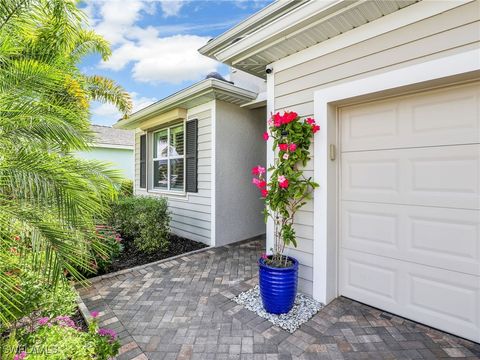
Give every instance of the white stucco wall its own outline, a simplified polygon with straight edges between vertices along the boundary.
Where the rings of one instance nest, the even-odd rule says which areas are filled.
[[[236,105],[217,100],[216,105],[216,131],[216,168],[215,172],[216,182],[216,245],[218,246],[250,238],[265,233],[265,224],[261,212],[263,208],[263,202],[260,198],[259,191],[251,184],[251,167],[258,165],[265,166],[266,158],[266,146],[262,136],[266,126],[265,118],[266,114],[265,108],[253,110],[243,109]]]

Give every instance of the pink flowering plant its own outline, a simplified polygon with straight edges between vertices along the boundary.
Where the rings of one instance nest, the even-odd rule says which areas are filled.
[[[277,267],[285,267],[291,265],[288,257],[283,254],[286,246],[297,246],[296,236],[294,226],[294,219],[297,212],[304,206],[314,190],[319,185],[304,175],[303,168],[311,158],[310,149],[313,136],[320,128],[312,118],[302,119],[294,112],[284,112],[283,114],[277,113],[272,116],[268,122],[268,131],[263,134],[263,140],[273,139],[273,149],[276,153],[274,164],[268,168],[269,177],[267,182],[267,170],[261,166],[257,166],[252,169],[253,178],[252,182],[260,190],[261,196],[265,202],[265,208],[263,212],[266,220],[270,217],[274,223],[274,245],[271,256],[261,255],[265,262],[269,265]]]
[[[99,328],[98,323],[99,311],[93,311],[86,331],[78,326],[72,318],[68,316],[42,317],[37,320],[33,329],[21,329],[18,338],[22,346],[18,348],[18,351],[13,359],[38,360],[46,359],[51,360],[80,359],[108,360],[117,355],[121,346],[116,333],[113,329],[103,328]]]

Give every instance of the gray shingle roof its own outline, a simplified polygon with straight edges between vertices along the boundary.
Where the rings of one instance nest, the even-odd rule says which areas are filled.
[[[95,143],[104,145],[131,146],[133,149],[134,143],[134,131],[129,130],[117,129],[111,127],[99,125],[91,125],[92,130],[95,134],[96,139]]]

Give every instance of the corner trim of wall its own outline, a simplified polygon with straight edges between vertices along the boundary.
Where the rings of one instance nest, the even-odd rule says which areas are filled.
[[[275,95],[274,90],[275,86],[274,79],[275,74],[275,70],[271,73],[267,75],[267,119],[265,119],[265,123],[267,120],[275,110]],[[272,219],[268,218],[266,226],[266,252],[268,253],[274,244],[274,224]],[[267,169],[274,161],[275,152],[272,149],[273,143],[273,139],[269,138],[266,145],[266,163]],[[267,183],[270,177],[267,171]]]
[[[330,143],[335,143],[337,137],[336,130],[337,115],[336,110],[339,105],[344,105],[362,100],[373,100],[386,95],[393,96],[409,91],[430,88],[434,82],[437,87],[443,78],[445,84],[454,82],[455,77],[480,72],[480,48],[461,53],[417,64],[356,80],[317,90],[314,94],[314,110],[315,118],[321,127],[321,131],[315,135],[314,158],[314,180],[320,184],[320,188],[314,192],[314,232],[313,265],[313,297],[326,305],[338,295],[338,250],[336,198],[336,187],[338,183],[336,163],[329,160],[328,153]]]
[[[217,120],[216,111],[216,100],[211,100],[211,113],[212,141],[211,145],[212,149],[211,168],[211,241],[210,246],[216,246],[216,176],[216,124]]]

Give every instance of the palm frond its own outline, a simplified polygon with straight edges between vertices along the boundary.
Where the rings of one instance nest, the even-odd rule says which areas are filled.
[[[100,76],[94,75],[86,78],[87,86],[93,100],[111,103],[114,104],[126,117],[131,112],[132,106],[131,98],[129,94],[125,90],[125,89],[110,79]]]

